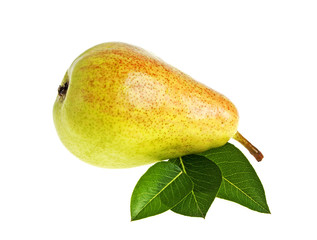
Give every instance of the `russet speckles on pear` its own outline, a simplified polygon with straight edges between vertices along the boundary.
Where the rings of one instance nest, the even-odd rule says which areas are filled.
[[[66,147],[79,158],[94,165],[112,168],[132,167],[166,159],[204,151],[224,144],[237,132],[238,116],[236,108],[227,98],[213,90],[197,82],[187,75],[167,64],[161,60],[141,49],[124,43],[104,43],[88,50],[75,60],[69,69],[69,85],[63,109],[54,111],[54,118],[61,119],[66,122],[67,131],[57,126],[57,131]],[[55,124],[59,124],[59,120]]]

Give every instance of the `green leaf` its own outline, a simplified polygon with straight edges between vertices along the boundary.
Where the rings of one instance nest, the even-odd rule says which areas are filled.
[[[176,165],[170,162],[158,162],[148,169],[146,173],[141,177],[136,185],[132,194],[130,207],[131,209],[131,221],[136,220],[159,214],[164,212],[172,208],[191,192],[193,188],[193,183],[189,177]]]
[[[229,200],[240,204],[253,210],[264,213],[270,213],[270,211],[266,201],[265,193],[261,182],[252,166],[242,152],[233,145],[228,143],[221,147],[212,149],[200,154],[198,154],[206,157],[218,165],[222,173],[222,183],[217,195],[217,197]]]
[[[221,172],[217,165],[205,157],[197,155],[190,155],[175,159],[171,159],[170,161],[176,164],[183,169],[184,172],[190,177],[194,184],[194,187],[190,194],[185,197],[182,201],[170,210],[183,215],[197,217],[201,217],[205,218],[207,212],[216,196],[218,191],[221,184],[222,178]]]

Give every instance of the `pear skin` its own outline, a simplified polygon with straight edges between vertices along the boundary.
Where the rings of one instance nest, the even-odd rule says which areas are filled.
[[[54,122],[60,139],[69,151],[82,160],[96,166],[108,168],[128,168],[153,163],[157,161],[198,153],[224,145],[231,138],[237,133],[239,116],[236,108],[230,100],[221,94],[196,81],[189,76],[142,49],[128,44],[116,42],[111,42],[98,45],[86,51],[75,60],[67,71],[59,88],[53,111]]]

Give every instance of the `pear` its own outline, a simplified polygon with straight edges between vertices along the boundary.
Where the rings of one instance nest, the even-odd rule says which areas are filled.
[[[153,163],[157,161],[198,153],[224,145],[233,137],[247,147],[254,156],[260,160],[264,156],[237,131],[239,117],[236,107],[226,97],[202,84],[143,49],[128,44],[116,42],[111,42],[98,45],[89,49],[79,56],[69,67],[59,88],[53,111],[53,116],[56,129],[61,140],[68,150],[80,159],[95,166],[110,168],[128,168]]]

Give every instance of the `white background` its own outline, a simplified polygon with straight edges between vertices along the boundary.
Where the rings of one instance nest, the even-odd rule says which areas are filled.
[[[2,1],[0,5],[1,42],[0,47],[1,114],[0,191],[0,239],[46,239],[168,239],[316,239],[316,162],[316,135],[317,26],[316,1],[105,1],[91,1]],[[272,215],[261,214],[225,200],[216,199],[209,211],[206,220],[186,217],[169,212],[157,216],[130,223],[129,206],[131,193],[136,182],[149,166],[121,170],[101,169],[82,162],[69,153],[57,137],[52,118],[52,109],[59,85],[67,68],[80,53],[97,44],[110,41],[121,41],[143,47],[198,80],[230,98],[238,108],[240,115],[239,130],[265,154],[264,162],[258,163],[237,143],[248,157],[263,183]]]

